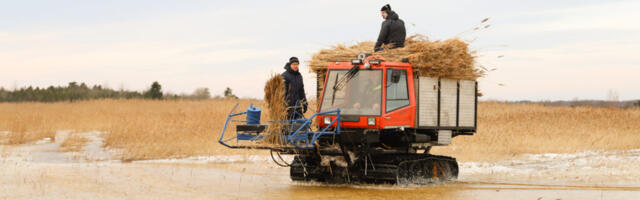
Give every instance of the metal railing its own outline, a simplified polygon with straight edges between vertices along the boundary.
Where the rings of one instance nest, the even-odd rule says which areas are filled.
[[[281,121],[271,121],[268,123],[286,123],[290,126],[286,133],[283,133],[285,145],[285,147],[287,143],[292,145],[293,147],[301,149],[311,149],[315,148],[315,143],[322,135],[339,135],[341,131],[341,122],[340,109],[324,112],[314,113],[310,118],[305,118],[302,114],[297,112],[297,105],[294,109],[296,113],[289,119]],[[229,144],[228,142],[236,138],[236,143],[239,143],[238,133],[236,130],[236,136],[231,138],[225,139],[225,134],[228,127],[233,118],[248,114],[245,112],[233,113],[239,104],[235,106],[227,117],[224,124],[221,135],[218,141],[221,144],[229,148],[265,149],[282,150],[283,147],[265,146],[258,146],[236,145]],[[319,115],[327,115],[329,114],[336,114],[336,117],[324,128],[318,131],[312,131],[310,126],[315,118]],[[329,132],[329,128],[336,125],[335,130]],[[260,140],[257,137],[251,140],[255,141]],[[301,118],[295,116],[299,114]],[[245,121],[236,121],[240,123]]]

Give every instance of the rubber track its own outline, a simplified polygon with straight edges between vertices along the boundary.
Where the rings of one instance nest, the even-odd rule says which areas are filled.
[[[372,158],[373,164],[367,163],[367,168],[365,171],[363,162],[357,165],[355,169],[350,169],[349,177],[345,177],[344,168],[332,167],[333,177],[325,167],[319,167],[319,162],[303,157],[297,156],[291,166],[290,173],[292,181],[315,181],[333,183],[350,183],[354,182],[371,183],[410,184],[428,184],[441,181],[445,181],[457,178],[459,170],[455,158],[443,156],[424,154],[394,154],[377,156]]]

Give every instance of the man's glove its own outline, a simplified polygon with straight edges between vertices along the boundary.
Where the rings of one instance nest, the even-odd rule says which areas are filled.
[[[307,105],[306,101],[303,105],[303,113],[302,111],[303,114],[307,112],[308,103]]]

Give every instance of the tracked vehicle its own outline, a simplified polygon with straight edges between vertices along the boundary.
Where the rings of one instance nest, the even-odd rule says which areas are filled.
[[[386,62],[383,57],[360,54],[357,58],[347,62],[330,63],[327,69],[317,74],[318,86],[318,109],[308,119],[300,114],[284,121],[278,121],[261,124],[256,119],[256,108],[250,108],[245,112],[229,114],[219,143],[231,148],[271,149],[272,157],[278,165],[289,167],[291,179],[295,181],[313,181],[333,183],[380,183],[403,184],[426,184],[438,181],[454,179],[458,174],[458,165],[455,158],[429,154],[432,147],[449,145],[454,137],[462,135],[474,135],[477,125],[477,82],[472,80],[460,80],[420,76],[419,68],[413,67],[409,62]],[[277,145],[266,145],[261,141],[267,127],[278,123],[285,128],[281,132],[281,143]],[[232,122],[237,122],[235,134],[224,134],[227,128]],[[234,121],[232,118],[247,114],[247,121]],[[281,158],[283,154],[293,155],[293,161],[288,162]]]

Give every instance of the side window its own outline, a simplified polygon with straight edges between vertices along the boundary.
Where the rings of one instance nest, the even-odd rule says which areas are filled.
[[[409,101],[407,81],[407,74],[406,70],[396,69],[387,69],[387,73],[386,104],[386,113],[400,108],[409,105]]]

